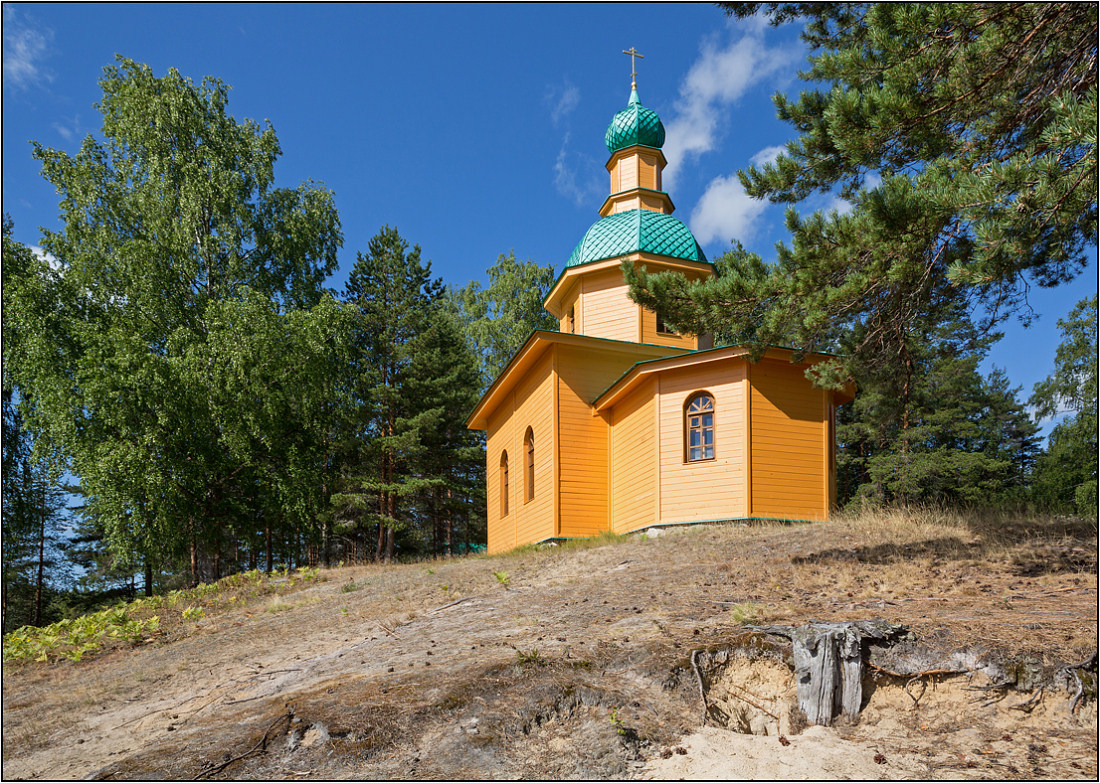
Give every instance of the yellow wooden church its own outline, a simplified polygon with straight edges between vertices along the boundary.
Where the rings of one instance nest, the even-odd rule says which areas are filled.
[[[652,271],[675,270],[697,280],[716,273],[686,225],[673,216],[673,203],[662,187],[664,128],[656,113],[640,104],[634,83],[628,106],[614,116],[606,134],[611,191],[599,211],[600,217],[581,238],[543,304],[560,323],[560,332],[534,331],[486,393],[467,421],[469,428],[487,431],[488,551],[497,553],[528,543],[597,535],[603,531],[626,533],[656,526],[743,520],[826,520],[835,497],[835,406],[851,399],[849,394],[817,389],[803,376],[808,363],[825,358],[816,355],[792,365],[789,350],[772,349],[757,363],[749,362],[747,349],[736,346],[714,347],[708,336],[674,334],[654,313],[630,301],[621,267],[625,261]]]

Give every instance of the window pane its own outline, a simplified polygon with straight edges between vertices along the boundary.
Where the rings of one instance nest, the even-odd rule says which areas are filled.
[[[691,398],[685,410],[685,419],[686,457],[688,461],[713,459],[715,454],[714,419],[715,401],[711,395],[701,393]]]

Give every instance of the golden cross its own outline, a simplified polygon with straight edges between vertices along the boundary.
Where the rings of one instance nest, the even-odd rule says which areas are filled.
[[[637,52],[633,46],[628,50],[623,50],[622,53],[631,56],[632,60],[632,88],[636,88],[636,78],[635,57],[644,59],[644,55]]]

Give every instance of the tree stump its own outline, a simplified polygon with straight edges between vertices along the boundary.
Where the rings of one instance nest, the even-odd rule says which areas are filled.
[[[810,723],[828,726],[841,714],[854,722],[861,707],[864,640],[887,640],[905,631],[904,626],[896,626],[881,620],[825,623],[812,622],[802,626],[757,626],[754,630],[789,638],[792,644],[797,690],[798,705]]]

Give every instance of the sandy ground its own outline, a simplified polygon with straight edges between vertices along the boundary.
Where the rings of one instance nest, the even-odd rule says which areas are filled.
[[[1087,741],[1090,724],[1095,738],[1096,705],[1076,716],[1070,716],[1066,698],[1053,697],[1027,715],[1004,704],[995,709],[976,707],[973,692],[958,686],[941,686],[938,698],[931,698],[921,711],[900,693],[874,695],[856,726],[836,728],[811,725],[799,735],[748,735],[706,725],[679,740],[684,752],[651,759],[640,777],[650,780],[747,780],[764,779],[803,780],[835,779],[844,780],[1072,779],[1096,775],[1096,746]],[[1012,698],[1012,704],[1025,704],[1028,698]]]
[[[3,775],[5,779],[158,778],[399,779],[542,778],[740,779],[885,778],[1096,779],[1096,702],[1069,712],[1071,692],[981,688],[989,682],[965,676],[925,676],[911,683],[884,676],[866,681],[867,703],[857,725],[796,731],[787,717],[795,692],[790,668],[775,660],[714,663],[712,653],[737,645],[744,621],[778,623],[879,618],[908,625],[918,637],[946,655],[962,650],[1030,661],[1045,672],[1082,660],[1096,649],[1096,545],[1094,524],[988,531],[948,520],[909,522],[886,519],[810,526],[688,529],[585,548],[574,547],[401,566],[365,566],[328,571],[327,580],[290,595],[216,613],[138,648],[121,648],[79,664],[5,665],[3,684]],[[768,736],[746,735],[702,723],[700,695],[690,659],[694,650],[707,653],[710,697],[726,705],[733,729],[767,730]],[[771,726],[764,712],[785,718]]]

